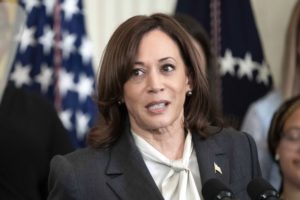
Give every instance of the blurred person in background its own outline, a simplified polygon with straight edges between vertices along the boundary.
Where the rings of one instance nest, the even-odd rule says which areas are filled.
[[[282,177],[281,187],[280,185],[281,199],[284,200],[300,200],[300,96],[297,96],[284,102],[278,109],[275,113],[272,119],[270,128],[268,134],[268,140],[269,150],[272,156],[272,158],[279,166]]]
[[[45,200],[48,194],[47,187],[50,161],[55,154],[64,154],[70,152],[74,149],[67,132],[63,126],[52,104],[38,94],[19,89],[8,83],[8,75],[12,65],[12,61],[15,55],[17,44],[17,37],[21,31],[26,19],[25,11],[16,3],[11,3],[4,1],[0,1],[0,84],[0,156],[1,160],[0,173],[0,199],[7,200]]]
[[[300,94],[300,0],[295,5],[291,16],[286,34],[285,48],[282,67],[282,79],[281,88],[275,88],[268,94],[257,101],[250,105],[242,124],[241,130],[247,132],[252,135],[257,145],[259,159],[263,177],[271,182],[271,184],[279,190],[281,179],[277,165],[274,163],[268,150],[267,139],[267,134],[269,129],[272,116],[275,111],[283,101],[288,99],[296,95]]]

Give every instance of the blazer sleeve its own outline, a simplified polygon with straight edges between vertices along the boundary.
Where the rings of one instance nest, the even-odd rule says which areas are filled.
[[[74,171],[74,170],[71,164],[64,156],[58,155],[51,160],[49,177],[48,182],[48,186],[49,194],[47,199],[50,200],[72,200],[81,199],[78,195],[79,191],[78,185],[76,183],[76,177]]]

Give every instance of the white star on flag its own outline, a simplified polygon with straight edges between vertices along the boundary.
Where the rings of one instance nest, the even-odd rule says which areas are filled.
[[[20,43],[20,51],[23,52],[27,49],[29,45],[32,46],[35,44],[34,35],[35,29],[36,28],[32,27],[31,28],[25,27],[22,36],[21,34]]]
[[[73,16],[74,15],[78,13],[79,11],[78,4],[78,0],[65,0],[63,4],[62,3],[62,8],[65,14],[65,17],[68,22]]]
[[[252,58],[251,54],[247,52],[244,59],[240,59],[238,60],[239,66],[238,72],[237,76],[240,78],[244,77],[242,76],[247,76],[250,81],[253,80],[253,74],[252,74],[254,69],[256,69],[257,63],[252,60]]]
[[[90,62],[92,58],[92,50],[93,50],[91,41],[89,40],[85,37],[82,40],[80,48],[79,46],[79,51],[82,56],[82,57],[84,64],[86,64]]]
[[[44,54],[49,54],[51,49],[53,45],[54,33],[50,28],[49,26],[45,26],[43,32],[44,33],[38,40],[40,44],[41,44],[43,48]]]
[[[86,133],[88,129],[88,124],[90,120],[90,116],[86,114],[85,115],[82,111],[78,111],[77,113],[76,111],[76,120],[77,138],[79,139],[83,139],[83,138]]]
[[[70,34],[65,32],[64,34],[63,32],[63,40],[61,44],[62,51],[64,59],[68,59],[69,58],[71,53],[74,52],[75,48],[74,44],[76,40],[76,35],[74,34]]]
[[[64,110],[59,113],[59,116],[62,122],[66,129],[71,130],[72,130],[72,124],[71,120],[72,114],[72,110],[68,109]]]
[[[40,84],[42,92],[45,93],[46,93],[49,87],[52,83],[52,77],[53,73],[52,69],[47,66],[46,64],[42,64],[40,75],[39,73],[35,78],[36,82],[38,82]]]
[[[61,95],[64,96],[65,96],[68,91],[73,91],[74,89],[74,74],[70,72],[65,71],[67,70],[62,69],[60,72],[59,79],[59,90]]]
[[[10,77],[10,81],[11,80],[15,82],[16,87],[20,88],[21,87],[24,85],[29,85],[31,83],[30,74],[31,67],[29,65],[25,66],[23,66],[19,63],[17,63],[15,68]]]
[[[236,59],[232,56],[232,54],[231,50],[227,49],[225,52],[224,57],[220,59],[221,64],[220,67],[221,67],[220,71],[221,75],[226,75],[226,73],[228,73],[233,76],[234,76],[235,72],[235,68],[234,68],[237,63]]]
[[[93,91],[93,77],[88,77],[84,74],[80,74],[79,81],[77,84],[76,89],[78,93],[80,102],[81,102],[85,101],[87,97],[91,95]]]
[[[259,83],[263,83],[267,86],[269,82],[269,80],[270,72],[267,64],[264,60],[262,64],[258,69],[257,82]]]

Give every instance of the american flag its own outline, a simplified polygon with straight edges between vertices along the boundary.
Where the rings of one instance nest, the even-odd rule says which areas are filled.
[[[69,132],[72,139],[77,147],[81,147],[85,146],[85,135],[94,122],[97,112],[93,98],[95,84],[94,73],[92,65],[92,46],[85,29],[83,8],[81,0],[19,0],[20,5],[22,6],[27,14],[26,24],[19,38],[19,45],[15,60],[10,75],[10,81],[14,82],[15,86],[33,90],[43,94],[54,104],[64,125]]]
[[[269,68],[264,56],[261,43],[253,14],[250,0],[178,0],[175,12],[189,14],[200,22],[210,35],[215,53],[219,56],[220,66],[219,73],[221,77],[221,93],[223,112],[226,117],[233,119],[233,125],[238,128],[250,104],[270,91],[273,83]]]

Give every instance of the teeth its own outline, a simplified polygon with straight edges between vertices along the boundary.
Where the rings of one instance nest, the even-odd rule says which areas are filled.
[[[165,103],[158,103],[160,104],[155,104],[150,106],[149,109],[154,109],[152,110],[156,109],[160,109],[165,107]]]

